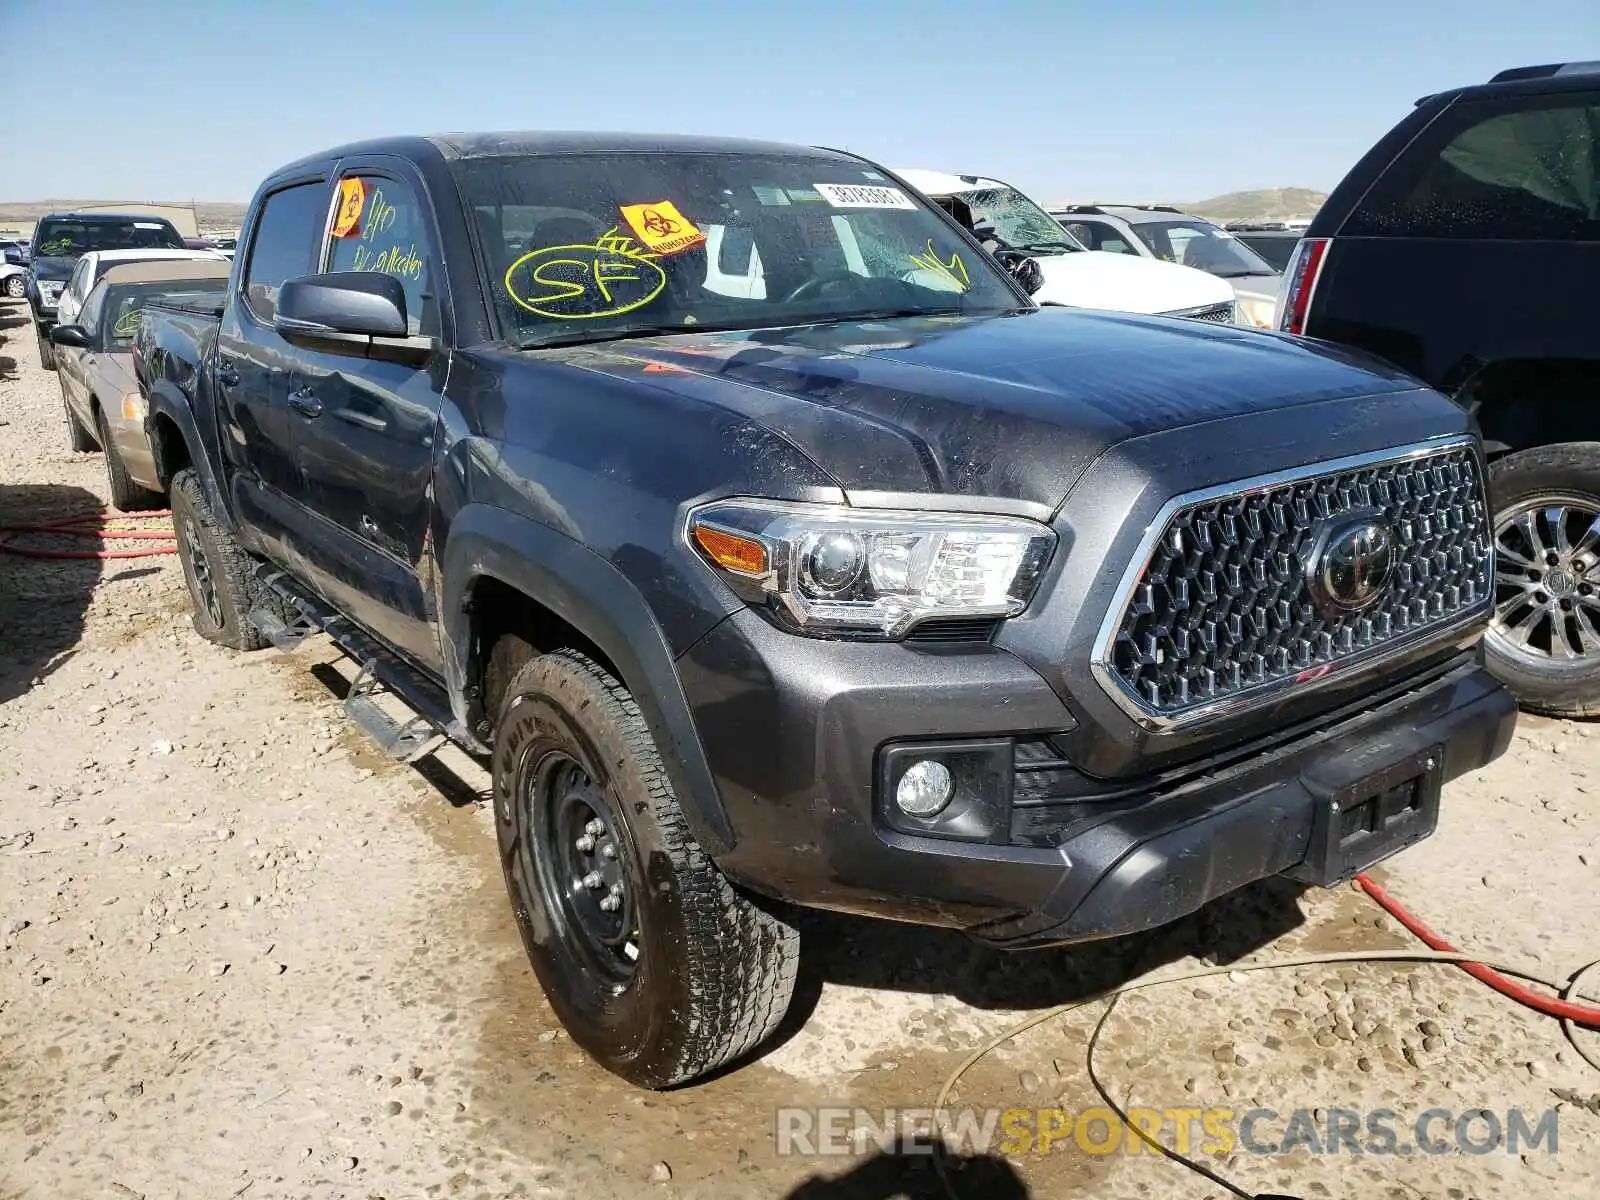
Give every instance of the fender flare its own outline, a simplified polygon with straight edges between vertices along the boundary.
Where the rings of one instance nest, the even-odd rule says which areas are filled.
[[[472,618],[466,603],[472,588],[481,577],[494,578],[554,612],[598,647],[620,671],[653,735],[693,836],[710,855],[726,854],[736,842],[695,725],[668,641],[644,597],[617,567],[578,542],[548,526],[501,508],[473,503],[460,510],[452,520],[440,567],[442,645],[453,710],[463,726],[469,721],[469,706],[465,688],[475,650]]]
[[[164,461],[160,439],[155,436],[157,417],[165,417],[174,423],[188,448],[190,463],[196,471],[212,513],[230,529],[234,524],[230,510],[216,478],[208,446],[201,435],[189,399],[176,386],[166,380],[160,380],[149,386],[147,398],[146,437],[150,443],[157,479],[167,488],[175,471],[175,465]]]

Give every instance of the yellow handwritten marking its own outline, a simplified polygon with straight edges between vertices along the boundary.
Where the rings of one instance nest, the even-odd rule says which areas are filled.
[[[669,201],[664,200],[653,204],[626,205],[619,207],[622,215],[639,240],[650,250],[663,255],[672,255],[705,243],[705,235]]]
[[[966,291],[970,286],[970,278],[966,267],[958,252],[953,251],[948,261],[942,260],[934,249],[931,237],[924,254],[909,256],[913,263],[948,280],[958,291]]]
[[[540,316],[558,320],[594,319],[617,316],[634,310],[654,300],[666,286],[667,276],[656,261],[661,255],[643,249],[614,226],[592,244],[568,244],[541,248],[521,256],[508,267],[503,280],[507,293],[519,307]],[[519,289],[515,276],[525,270],[529,282],[548,290],[530,296]]]
[[[353,176],[341,180],[339,187],[339,205],[332,233],[333,238],[345,238],[357,232],[366,197],[365,185],[362,179]]]

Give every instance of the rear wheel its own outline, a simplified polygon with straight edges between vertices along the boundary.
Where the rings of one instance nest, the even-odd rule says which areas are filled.
[[[686,1082],[735,1060],[757,1046],[775,1029],[788,1007],[798,961],[798,933],[732,887],[692,838],[649,730],[629,691],[603,667],[581,653],[565,650],[533,658],[512,676],[500,707],[494,754],[496,822],[504,871],[527,953],[553,1008],[575,1041],[605,1068],[640,1086],[660,1088]]]
[[[1496,541],[1495,611],[1486,643],[1489,666],[1529,711],[1564,717],[1600,714],[1600,443],[1558,443],[1509,455],[1493,464],[1490,474]]]
[[[96,409],[96,424],[99,440],[105,456],[111,500],[114,507],[125,512],[154,509],[160,507],[163,499],[161,494],[145,488],[130,477],[111,433],[103,410]]]
[[[15,299],[22,298],[25,294],[25,280],[21,274],[13,274],[4,279],[4,293],[8,298]]]
[[[207,640],[238,650],[256,650],[269,643],[245,618],[264,597],[265,590],[256,579],[253,559],[213,515],[196,472],[191,468],[176,473],[171,484],[171,507],[179,557],[194,607],[193,622],[196,631]]]

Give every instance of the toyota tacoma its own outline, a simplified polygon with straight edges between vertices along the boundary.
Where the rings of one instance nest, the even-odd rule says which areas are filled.
[[[385,140],[315,154],[273,173],[253,199],[222,305],[146,308],[135,354],[160,483],[169,490],[196,629],[222,646],[251,650],[325,631],[360,664],[346,708],[396,759],[414,759],[449,739],[489,760],[503,870],[532,967],[572,1037],[609,1070],[647,1087],[687,1082],[755,1050],[784,1016],[799,959],[793,905],[954,927],[1001,948],[1049,946],[1145,931],[1267,876],[1330,885],[1428,835],[1437,824],[1441,785],[1504,751],[1516,713],[1479,656],[1494,579],[1481,450],[1463,410],[1404,374],[1354,352],[1215,324],[1039,307],[958,221],[889,170],[849,153],[756,142],[585,134],[477,134]]]

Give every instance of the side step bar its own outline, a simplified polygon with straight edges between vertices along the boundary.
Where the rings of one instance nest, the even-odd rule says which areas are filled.
[[[445,691],[393,652],[352,623],[300,591],[281,571],[262,565],[256,573],[261,582],[283,600],[293,617],[286,623],[278,613],[261,606],[248,613],[247,620],[280,650],[294,650],[311,632],[324,632],[361,668],[343,703],[347,716],[375,740],[389,758],[410,763],[435,751],[448,739],[469,747],[474,743],[454,719]],[[377,698],[387,692],[400,699],[416,715],[400,721],[383,709]]]

